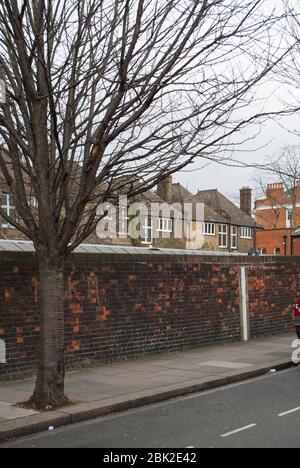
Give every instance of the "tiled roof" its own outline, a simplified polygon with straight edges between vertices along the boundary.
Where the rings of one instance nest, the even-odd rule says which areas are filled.
[[[229,222],[238,226],[255,227],[255,223],[254,219],[249,216],[245,213],[232,202],[224,196],[216,189],[212,190],[208,190],[200,191],[194,196],[193,200],[199,203],[203,203],[211,209],[216,213],[225,219],[227,223]],[[215,220],[219,222],[218,218]]]
[[[205,205],[204,208],[204,217],[205,222],[215,222],[227,224],[228,220],[220,214],[215,211],[210,207],[207,205]]]
[[[194,195],[179,183],[174,183],[176,184],[172,184],[172,203],[187,203],[192,201]]]
[[[189,203],[193,203],[193,215],[195,219],[196,213],[196,203],[203,203],[203,201],[196,198],[198,197],[194,195],[179,183],[175,184],[172,184],[172,203],[182,203],[180,204]],[[224,223],[229,222],[221,214],[216,212],[212,207],[205,203],[204,204],[204,221],[209,222],[213,222]]]
[[[149,190],[141,194],[136,197],[136,201],[139,202],[143,203],[149,208],[152,203],[154,204],[158,204],[162,205],[168,203],[160,197],[155,191]],[[171,217],[181,217],[181,211],[177,211],[174,207],[171,213]]]

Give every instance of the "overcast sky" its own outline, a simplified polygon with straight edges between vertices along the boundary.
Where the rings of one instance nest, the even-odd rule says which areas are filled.
[[[286,118],[281,118],[277,123],[271,120],[263,124],[260,133],[255,139],[243,144],[240,149],[235,151],[234,158],[245,163],[260,163],[266,160],[267,157],[279,157],[284,147],[289,146],[300,146],[300,118],[299,114]],[[203,162],[199,160],[188,172],[183,172],[175,176],[174,179],[182,183],[191,191],[195,193],[199,190],[216,188],[225,195],[236,201],[239,197],[239,189],[244,186],[249,186],[255,189],[255,170],[253,167],[247,168],[226,167],[218,164],[211,164],[203,168]],[[246,131],[251,135],[255,131],[253,127]],[[271,106],[279,101],[272,98],[270,104]],[[293,133],[299,129],[299,137]]]
[[[279,122],[269,121],[263,125],[259,134],[255,139],[244,144],[240,147],[241,153],[237,149],[233,157],[237,160],[243,161],[245,163],[261,163],[269,157],[275,158],[280,156],[284,147],[291,146],[300,146],[300,112],[299,114],[283,119],[282,117]],[[235,201],[239,200],[239,189],[244,186],[249,186],[255,189],[255,169],[251,168],[231,168],[212,163],[207,167],[203,168],[203,161],[200,160],[193,165],[193,168],[189,168],[189,172],[183,172],[175,176],[174,179],[182,183],[191,191],[195,193],[197,190],[217,188],[225,195]],[[295,106],[295,101],[300,102],[300,89],[290,88],[289,90],[286,85],[280,85],[272,81],[267,81],[258,92],[258,97],[261,102],[253,105],[258,107],[254,110],[260,112],[263,101],[266,110],[282,109],[283,102],[288,102]],[[266,12],[270,7],[274,8],[274,0],[265,0],[265,4]],[[253,127],[246,130],[249,137],[258,132]],[[299,137],[293,133],[299,129]],[[295,0],[296,9],[298,7],[298,0]],[[293,5],[294,0],[290,0],[290,5]],[[270,180],[271,183],[277,180]]]

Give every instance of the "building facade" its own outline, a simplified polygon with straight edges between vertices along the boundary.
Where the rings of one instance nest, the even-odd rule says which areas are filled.
[[[238,253],[248,253],[255,250],[255,232],[256,224],[251,215],[253,211],[252,206],[252,190],[248,187],[240,189],[240,207],[237,206],[216,189],[201,191],[194,195],[180,184],[173,184],[171,178],[166,178],[158,187],[158,194],[170,203],[178,203],[182,205],[188,203],[193,205],[193,213],[196,214],[196,206],[200,204],[204,205],[204,223],[200,221],[194,216],[194,229],[198,229],[203,231],[202,244],[194,247],[206,251],[216,251]]]
[[[181,212],[174,209],[169,212],[164,210],[165,201],[154,191],[150,190],[130,201],[126,207],[122,207],[116,206],[112,213],[109,211],[103,220],[101,232],[96,231],[87,238],[85,243],[92,244],[121,245],[160,248],[170,248],[185,249],[188,241],[186,234],[188,230],[181,219]],[[0,183],[1,210],[13,219],[18,221],[18,216],[14,199],[6,185],[3,179]],[[28,240],[26,236],[7,222],[3,217],[0,217],[0,239],[9,240]],[[136,222],[136,217],[130,214],[130,208],[133,204],[141,208],[139,223]],[[37,201],[28,194],[29,200],[33,208],[37,208]],[[137,238],[131,230],[135,226],[139,234]],[[153,206],[158,207],[156,212],[151,211]],[[145,214],[141,211],[145,208]],[[182,232],[182,236],[177,235]]]
[[[255,231],[256,225],[254,220],[251,216],[252,210],[252,191],[249,187],[240,189],[240,207],[237,206],[217,190],[211,190],[199,191],[194,197],[194,201],[198,203],[204,203],[205,207],[204,242],[203,250],[212,250],[246,254],[255,251]]]
[[[148,191],[129,203],[142,204],[148,209],[148,213],[140,217],[140,224],[138,228],[140,235],[134,239],[130,234],[130,226],[136,222],[130,214],[130,204],[124,210],[118,207],[114,213],[108,213],[102,223],[109,230],[111,226],[115,226],[108,235],[101,238],[98,232],[94,232],[85,242],[113,245],[141,246],[157,248],[190,249],[239,253],[247,253],[255,248],[255,223],[251,216],[252,208],[251,189],[242,189],[240,196],[240,207],[237,206],[216,190],[200,191],[195,195],[181,185],[172,181],[172,176],[158,183],[157,191]],[[12,196],[3,182],[1,186],[1,208],[8,215],[17,220],[16,207]],[[25,236],[2,218],[0,222],[0,239],[26,240]],[[32,207],[37,208],[36,200],[27,193]],[[153,205],[160,208],[155,214],[151,210]],[[186,216],[184,209],[187,205],[189,210],[189,216]],[[172,205],[171,210],[168,211],[168,205]],[[204,211],[198,210],[199,205]]]
[[[287,191],[283,183],[272,183],[267,186],[265,198],[260,199],[255,201],[255,209],[256,221],[259,228],[257,231],[257,246],[263,254],[291,256],[292,255],[300,255],[300,246],[298,245],[300,241],[298,227],[300,224],[300,182],[299,180],[291,191]]]

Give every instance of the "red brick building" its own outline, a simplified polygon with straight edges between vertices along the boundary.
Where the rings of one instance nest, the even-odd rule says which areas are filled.
[[[255,206],[256,220],[259,227],[256,236],[256,242],[257,246],[264,254],[275,255],[284,255],[288,256],[295,255],[300,255],[300,181],[298,181],[295,187],[290,191],[285,190],[284,183],[275,183],[267,185],[266,196],[264,199],[256,200]]]

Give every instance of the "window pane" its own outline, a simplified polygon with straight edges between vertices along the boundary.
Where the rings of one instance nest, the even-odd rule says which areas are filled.
[[[157,221],[157,228],[159,231],[166,232],[172,232],[172,219],[166,218],[158,218]]]
[[[205,223],[205,234],[210,235],[215,235],[215,224],[211,223]]]
[[[227,247],[227,225],[220,225],[219,228],[219,246],[222,247]]]
[[[15,207],[13,205],[12,200],[13,200],[11,195],[7,192],[3,192],[2,195],[2,203],[1,207],[5,214],[13,219],[17,218],[16,217]],[[12,226],[4,219],[2,219],[2,223],[1,224],[3,228],[12,228]]]
[[[4,209],[9,203],[9,194],[7,193],[3,193],[2,196],[2,208]]]
[[[141,220],[141,234],[140,232],[141,241],[144,243],[151,244],[152,242],[152,221],[150,218],[146,217],[142,217]]]
[[[234,249],[238,248],[237,247],[237,234],[238,230],[236,226],[232,226],[231,231],[231,247]]]

